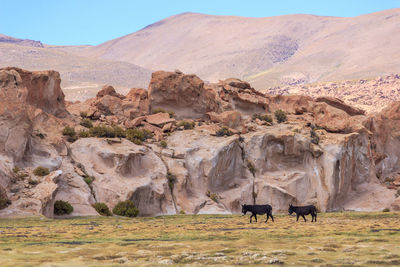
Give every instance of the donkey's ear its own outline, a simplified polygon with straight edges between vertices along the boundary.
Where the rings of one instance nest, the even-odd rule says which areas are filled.
[[[289,207],[292,207],[292,204],[289,204]]]
[[[244,207],[243,203],[241,206]]]

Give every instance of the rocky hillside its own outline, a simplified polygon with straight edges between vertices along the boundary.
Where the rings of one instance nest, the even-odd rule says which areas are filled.
[[[306,96],[269,96],[256,91],[246,82],[236,79],[229,79],[212,84],[205,83],[195,75],[186,75],[180,72],[154,72],[148,90],[133,87],[127,95],[118,94],[112,86],[105,86],[95,97],[84,102],[65,103],[58,72],[33,72],[12,68],[0,69],[0,192],[1,216],[44,215],[54,217],[53,205],[56,200],[66,200],[75,208],[71,216],[97,215],[91,204],[104,201],[111,209],[120,201],[130,199],[135,203],[142,216],[181,213],[238,213],[242,203],[270,203],[276,212],[286,210],[289,204],[314,204],[322,211],[400,209],[400,198],[395,193],[400,185],[398,120],[400,120],[400,102],[395,102],[379,113],[368,117],[363,110],[349,106],[334,98],[313,98]],[[49,174],[37,172],[39,166],[49,169]]]
[[[351,18],[317,16],[300,14],[260,18],[252,18],[228,16],[219,16],[191,13],[180,14],[162,20],[131,34],[89,48],[84,54],[105,59],[119,60],[135,64],[154,70],[163,69],[172,71],[176,69],[189,73],[194,73],[203,79],[214,82],[224,78],[237,77],[249,81],[257,90],[289,83],[312,83],[320,81],[333,81],[372,77],[394,73],[400,73],[400,60],[398,50],[400,31],[400,9],[392,9]]]
[[[43,49],[44,45],[39,41],[36,41],[28,39],[20,39],[0,34],[0,43],[6,43],[20,45],[25,46],[38,47],[42,47]]]
[[[392,102],[400,100],[400,75],[396,74],[392,74],[390,75],[382,76],[371,79],[350,80],[344,81],[319,83],[299,85],[294,82],[294,84],[283,86],[272,87],[261,91],[267,94],[278,95],[288,95],[292,94],[296,95],[305,95],[313,97],[325,96],[338,98],[350,105],[356,107],[366,110],[369,113],[379,112]]]

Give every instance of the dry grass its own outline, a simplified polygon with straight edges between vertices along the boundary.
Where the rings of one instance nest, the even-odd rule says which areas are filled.
[[[54,220],[44,218],[0,219],[0,266],[117,266],[121,264],[127,266],[161,266],[168,263],[177,266],[198,264],[215,266],[280,264],[296,266],[303,265],[337,266],[358,265],[367,266],[400,265],[400,238],[399,213],[332,213],[319,215],[317,223],[295,222],[295,217],[277,215],[275,223],[264,224],[264,216],[258,223],[248,224],[248,218],[237,215],[185,215],[150,218],[138,218],[100,217]]]

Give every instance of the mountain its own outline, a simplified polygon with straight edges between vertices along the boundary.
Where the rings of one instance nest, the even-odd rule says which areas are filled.
[[[0,43],[9,43],[19,45],[37,47],[44,47],[42,43],[40,41],[36,41],[28,39],[20,39],[12,37],[6,35],[0,34]]]
[[[400,55],[397,51],[400,43],[400,9],[393,9],[350,18],[316,16],[300,14],[261,18],[254,18],[206,15],[193,13],[186,13],[170,17],[148,26],[136,32],[81,51],[87,56],[104,59],[124,61],[150,69],[179,70],[199,75],[203,79],[214,82],[229,77],[237,77],[247,80],[258,89],[284,84],[294,84],[371,77],[400,71]]]
[[[94,97],[99,89],[105,84],[112,84],[118,88],[120,92],[127,92],[129,88],[136,87],[146,87],[151,75],[151,71],[131,63],[91,58],[79,55],[80,52],[88,47],[84,46],[51,46],[40,43],[40,47],[35,41],[23,40],[10,37],[6,38],[0,35],[0,68],[9,66],[39,70],[55,69],[60,72],[62,80],[62,86],[66,95],[67,100],[81,100]]]

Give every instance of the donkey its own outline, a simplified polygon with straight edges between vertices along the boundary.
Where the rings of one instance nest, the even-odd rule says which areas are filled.
[[[243,217],[247,212],[251,212],[252,214],[250,217],[250,224],[252,221],[252,217],[254,217],[257,223],[257,214],[260,215],[266,214],[266,220],[265,222],[266,224],[270,216],[272,220],[274,223],[274,219],[272,215],[272,206],[267,204],[268,205],[248,205],[244,204],[243,206],[242,204],[242,209]]]
[[[288,211],[290,215],[294,212],[297,216],[297,220],[295,221],[298,221],[300,216],[302,216],[305,222],[307,221],[304,215],[309,215],[310,213],[312,217],[312,221],[311,222],[317,221],[317,213],[316,208],[314,205],[302,206],[292,206],[290,203]]]

